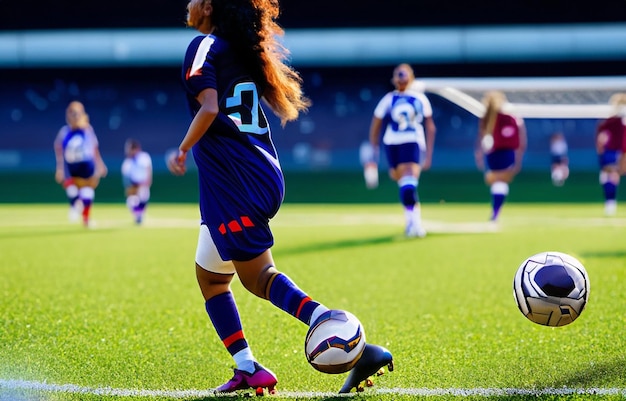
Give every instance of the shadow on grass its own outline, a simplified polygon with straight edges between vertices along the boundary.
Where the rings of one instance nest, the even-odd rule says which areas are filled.
[[[623,387],[624,379],[626,376],[626,356],[616,358],[612,360],[601,363],[594,363],[589,365],[589,367],[573,374],[563,377],[562,379],[548,385],[555,388],[563,387],[576,388],[591,388],[600,387],[609,383],[620,383],[620,387]]]
[[[626,377],[626,357],[623,357],[602,363],[595,363],[587,368],[563,377],[559,380],[554,381],[549,383],[539,384],[533,389],[527,389],[530,391],[536,390],[539,394],[515,394],[489,397],[490,400],[505,400],[509,401],[536,400],[560,400],[569,399],[574,400],[589,399],[599,397],[606,399],[623,399],[624,390],[623,383],[623,378]],[[608,388],[621,390],[620,394],[602,394],[602,390],[607,390]],[[575,390],[584,390],[584,394],[576,393]],[[544,394],[540,394],[543,390],[547,390]],[[593,394],[595,389],[599,394]]]
[[[581,253],[581,257],[598,258],[625,258],[626,256],[626,250],[621,249],[619,250],[615,249],[617,250],[607,251],[597,251],[585,252]]]
[[[428,245],[429,238],[438,237],[462,235],[464,233],[429,233],[426,238],[408,238],[401,234],[390,235],[377,237],[348,239],[330,242],[316,242],[302,246],[296,247],[273,247],[273,253],[275,256],[286,255],[294,255],[317,252],[321,250],[329,250],[346,249],[365,246],[373,246],[398,242],[409,242],[422,243]]]
[[[281,255],[293,255],[316,252],[323,250],[347,249],[356,247],[376,245],[385,244],[402,241],[408,241],[413,239],[407,239],[400,235],[389,235],[378,237],[349,239],[329,242],[317,242],[297,247],[282,248],[278,247],[273,248],[273,252],[276,256]]]

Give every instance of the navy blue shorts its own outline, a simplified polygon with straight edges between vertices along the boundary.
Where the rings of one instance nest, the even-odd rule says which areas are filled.
[[[95,165],[93,161],[81,161],[83,162],[71,163],[67,163],[66,165],[68,173],[70,177],[74,177],[87,179],[91,177],[95,174]]]
[[[603,152],[604,153],[598,155],[598,157],[599,167],[602,168],[607,166],[616,165],[618,161],[621,152],[620,152],[616,150],[607,150]]]
[[[488,170],[493,171],[499,171],[508,169],[515,165],[515,151],[510,149],[504,150],[497,150],[490,153],[486,155],[486,163]]]
[[[228,137],[206,135],[193,147],[193,156],[198,167],[200,207],[202,221],[208,228],[222,260],[248,261],[271,247],[274,242],[272,233],[269,226],[269,221],[278,211],[284,197],[285,185],[283,175],[278,164],[273,164],[270,157],[253,146],[246,146]]]
[[[388,163],[391,168],[396,168],[399,164],[411,162],[419,164],[420,160],[420,146],[416,143],[405,143],[407,144],[391,145],[385,145],[385,150]]]

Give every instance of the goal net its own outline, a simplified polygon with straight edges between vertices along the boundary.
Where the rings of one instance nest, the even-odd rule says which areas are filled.
[[[481,102],[484,93],[491,90],[499,90],[505,93],[509,102],[513,104],[516,114],[523,118],[539,118],[596,119],[608,117],[616,112],[609,102],[610,97],[617,92],[626,92],[626,76],[606,77],[532,78],[444,78],[424,79],[421,83],[426,91],[436,94],[459,106],[478,117],[482,116],[484,112],[484,107]]]

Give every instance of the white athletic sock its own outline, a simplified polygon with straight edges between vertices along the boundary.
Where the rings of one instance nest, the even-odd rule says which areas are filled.
[[[508,183],[501,181],[497,181],[492,184],[490,188],[491,192],[491,194],[496,195],[502,195],[507,196],[509,193],[509,187]]]
[[[255,360],[252,353],[250,347],[246,347],[235,354],[233,357],[238,369],[249,373],[253,373],[255,369],[254,364]]]

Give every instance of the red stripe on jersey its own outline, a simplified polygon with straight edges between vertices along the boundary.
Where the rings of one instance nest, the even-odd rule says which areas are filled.
[[[218,229],[219,231],[222,235],[226,234],[226,229],[224,223],[222,223],[219,227]]]

